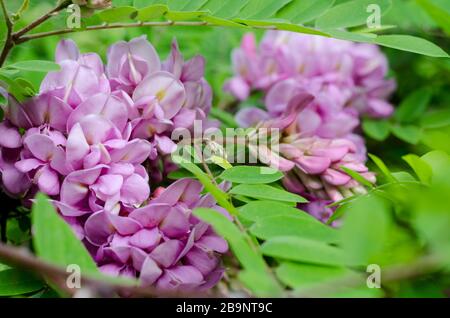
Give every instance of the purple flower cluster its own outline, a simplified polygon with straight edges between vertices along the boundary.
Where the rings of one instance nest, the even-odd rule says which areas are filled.
[[[211,286],[221,275],[217,254],[227,251],[227,243],[215,235],[209,227],[191,215],[191,209],[198,206],[213,207],[215,202],[209,197],[200,197],[201,186],[197,183],[186,179],[176,182],[156,198],[150,196],[149,178],[161,178],[160,169],[152,169],[163,157],[167,166],[171,166],[165,157],[177,147],[170,138],[171,132],[178,128],[191,128],[195,119],[205,121],[211,105],[211,90],[204,77],[204,58],[197,56],[185,62],[174,41],[169,59],[162,63],[153,47],[144,36],[126,42],[118,42],[109,48],[106,68],[96,53],[81,54],[73,41],[62,39],[56,50],[56,61],[62,69],[47,74],[41,85],[39,94],[21,104],[3,90],[7,103],[4,107],[5,119],[0,124],[0,161],[1,185],[8,194],[23,198],[26,205],[38,191],[48,195],[63,217],[74,229],[78,237],[86,243],[103,269],[109,273],[140,276],[147,285],[154,283],[163,288]]]
[[[325,222],[333,211],[325,206],[331,202],[340,200],[355,193],[361,192],[365,189],[340,168],[346,167],[356,171],[371,182],[375,182],[374,174],[369,172],[364,163],[366,159],[366,151],[363,138],[357,133],[361,116],[380,118],[390,116],[394,108],[388,103],[387,98],[395,88],[395,81],[386,79],[388,68],[387,59],[376,45],[354,43],[323,37],[276,31],[267,31],[258,48],[252,33],[245,35],[241,46],[233,51],[232,59],[236,75],[225,84],[225,89],[241,100],[247,99],[252,91],[263,91],[265,109],[254,107],[247,107],[238,112],[235,120],[243,127],[261,126],[281,128],[280,152],[282,157],[275,162],[286,172],[284,183],[288,190],[307,196],[310,200],[309,204],[302,207]]]

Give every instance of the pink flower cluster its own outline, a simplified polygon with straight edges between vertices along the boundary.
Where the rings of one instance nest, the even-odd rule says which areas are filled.
[[[340,168],[344,166],[358,172],[371,182],[375,182],[375,176],[365,167],[366,153],[364,140],[357,132],[361,116],[381,118],[390,116],[394,109],[386,100],[395,88],[395,81],[386,78],[388,69],[387,59],[376,45],[354,43],[323,37],[276,31],[267,31],[258,48],[253,34],[244,35],[241,47],[234,50],[232,57],[235,74],[225,85],[225,89],[241,100],[247,99],[254,90],[263,92],[265,109],[254,107],[243,108],[236,116],[236,120],[241,126],[248,127],[263,123],[267,126],[274,127],[274,122],[285,121],[280,127],[283,131],[280,150],[282,157],[286,160],[280,169],[287,171],[284,183],[288,190],[307,196],[311,202],[303,207],[321,220],[327,220],[333,211],[325,206],[331,202],[340,200],[357,192],[361,192],[365,189]]]
[[[199,184],[186,180],[178,181],[156,198],[150,198],[149,168],[156,165],[158,159],[171,153],[176,146],[169,137],[175,128],[191,128],[195,119],[205,121],[211,105],[211,90],[204,77],[204,59],[198,55],[185,63],[174,41],[169,59],[162,63],[153,47],[143,36],[127,42],[122,41],[111,46],[108,52],[108,61],[106,68],[96,53],[81,54],[73,41],[62,39],[56,50],[56,61],[62,69],[47,74],[41,85],[39,94],[21,104],[2,89],[8,104],[4,106],[5,119],[0,124],[0,161],[1,185],[9,195],[23,197],[25,204],[39,191],[48,195],[63,217],[90,249],[102,268],[111,273],[138,276],[143,272],[144,282],[166,288],[188,285],[193,287],[210,286],[219,274],[217,252],[226,252],[226,242],[213,234],[208,226],[191,216],[191,209],[198,206],[212,207],[215,203],[208,197],[201,197]],[[152,177],[159,176],[150,170]]]

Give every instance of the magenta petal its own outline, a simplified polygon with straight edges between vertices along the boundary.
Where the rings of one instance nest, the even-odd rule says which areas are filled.
[[[184,60],[179,50],[177,41],[174,39],[171,44],[171,50],[170,54],[168,58],[165,62],[163,66],[163,70],[167,71],[173,74],[178,80],[181,76],[183,68]]]
[[[73,40],[67,39],[62,39],[58,44],[56,49],[55,58],[56,62],[58,63],[64,60],[78,60],[80,54],[77,46]]]
[[[149,156],[152,149],[152,145],[148,141],[140,139],[135,139],[125,144],[123,147],[116,149],[111,149],[110,153],[112,161],[117,162],[125,162],[135,164],[139,164],[145,161]]]
[[[4,109],[5,115],[15,126],[20,127],[26,129],[32,127],[33,125],[23,105],[18,102],[17,100],[2,87],[0,87],[0,93],[7,101],[6,109]],[[2,107],[3,109],[3,104]]]
[[[157,226],[160,222],[164,219],[171,209],[170,205],[163,203],[152,203],[148,205],[138,209],[132,211],[129,216],[140,223],[143,227],[150,228]]]
[[[169,213],[159,226],[162,232],[167,236],[171,238],[179,238],[185,235],[189,232],[190,225],[188,217],[184,212],[184,211],[176,207],[171,209]]]
[[[331,162],[332,161],[328,158],[322,157],[306,156],[301,157],[295,159],[295,160],[298,166],[305,172],[309,174],[319,174],[323,172],[330,166]]]
[[[101,272],[109,276],[116,277],[118,277],[123,267],[124,266],[122,266],[115,264],[106,264],[101,266],[100,265],[99,269]]]
[[[101,93],[89,98],[78,106],[72,113],[67,120],[67,130],[70,131],[74,124],[80,121],[84,117],[90,114],[100,115],[109,120],[121,131],[124,129],[127,123],[128,114],[127,107],[120,99],[112,95]]]
[[[343,146],[338,147],[320,148],[316,148],[311,150],[311,154],[314,156],[326,157],[330,159],[333,163],[334,162],[341,160],[348,152],[348,147],[344,146]]]
[[[156,246],[159,242],[161,238],[158,228],[154,228],[150,230],[148,229],[143,229],[137,232],[131,236],[130,240],[130,244],[139,248],[146,249],[151,249]]]
[[[325,173],[321,176],[327,182],[333,185],[338,186],[346,184],[347,182],[351,180],[351,177],[346,174],[333,169],[326,169]]]
[[[138,205],[145,201],[149,197],[150,193],[150,188],[147,181],[141,176],[137,174],[134,174],[124,180],[124,183],[120,194],[121,200],[124,204],[133,205]]]
[[[174,127],[179,128],[189,128],[193,125],[194,121],[196,118],[197,114],[195,109],[190,109],[186,107],[189,107],[185,105],[176,116],[172,119],[174,124]],[[194,105],[195,108],[199,105]]]
[[[45,166],[36,172],[35,178],[39,187],[40,190],[44,193],[51,196],[56,195],[58,195],[60,191],[60,185],[59,181],[58,174],[47,165]]]
[[[105,201],[106,201],[106,197],[111,196],[118,194],[122,187],[123,183],[123,177],[119,175],[118,175],[109,174],[100,176],[95,185],[91,186],[92,189],[97,193],[99,197]]]
[[[179,180],[178,180],[173,183],[162,192],[154,201],[154,202],[159,203],[165,203],[170,205],[174,205],[178,202],[185,191],[189,185],[192,181],[192,179],[184,178]]]
[[[89,145],[93,145],[101,143],[107,140],[121,137],[120,133],[113,123],[100,115],[95,114],[91,114],[84,117],[79,123],[81,127],[84,134],[85,138]]]
[[[15,195],[24,193],[29,187],[31,185],[29,177],[25,174],[21,172],[11,165],[12,166],[2,167],[1,171],[2,183],[6,190],[10,193]]]
[[[67,161],[76,169],[81,167],[82,161],[89,152],[89,145],[85,137],[82,128],[78,122],[71,130],[68,137],[66,145],[66,153]]]
[[[160,70],[161,66],[160,60],[158,55],[156,51],[152,45],[148,41],[145,35],[132,39],[129,43],[129,52],[133,55],[137,56],[143,59],[145,59],[149,66],[149,74]]]
[[[219,259],[213,253],[202,250],[194,246],[185,257],[186,260],[186,264],[191,265],[198,269],[202,274],[202,275],[206,275],[217,267],[219,263]]]
[[[84,228],[88,241],[94,245],[99,246],[107,242],[107,240],[111,234],[115,231],[106,214],[107,212],[101,211],[92,214],[86,221]]]
[[[236,114],[235,119],[239,126],[245,128],[249,127],[253,127],[257,124],[262,121],[267,120],[270,118],[269,114],[263,110],[259,108],[253,107],[247,107],[242,109]]]
[[[147,257],[147,253],[141,249],[136,247],[130,246],[130,252],[133,266],[136,271],[140,272]]]
[[[151,252],[149,256],[155,261],[159,264],[164,267],[170,267],[176,260],[179,254],[183,248],[183,243],[177,240],[169,240],[159,245]]]
[[[26,137],[24,140],[24,144],[36,158],[40,160],[45,162],[50,160],[56,147],[55,143],[53,141],[50,137],[44,135],[37,134]]]
[[[157,283],[157,288],[164,290],[171,290],[179,288],[186,289],[193,289],[201,285],[204,281],[203,276],[199,270],[192,266],[185,265],[187,266],[177,266],[173,268],[165,270],[163,275],[159,279]]]
[[[211,250],[220,253],[224,253],[228,251],[228,244],[226,240],[216,235],[205,235],[200,238],[196,243],[196,245],[206,250]]]
[[[140,279],[144,286],[152,285],[161,275],[162,274],[162,270],[161,270],[153,259],[147,256],[143,264],[140,275]]]
[[[134,234],[142,228],[141,224],[131,218],[119,216],[111,213],[105,212],[110,222],[114,227],[117,231],[120,234],[125,236]]]
[[[0,146],[8,148],[18,148],[22,146],[22,138],[17,128],[11,125],[6,121],[4,121],[0,123]]]
[[[45,164],[45,163],[39,160],[32,158],[34,159],[24,159],[19,161],[15,163],[15,167],[20,171],[23,173],[26,173],[35,169]]]
[[[243,78],[239,77],[235,77],[230,80],[226,82],[223,89],[227,92],[231,93],[233,95],[241,101],[247,99],[250,94],[250,88],[246,81]]]
[[[168,119],[173,118],[181,108],[185,100],[185,90],[182,83],[171,74],[167,72],[160,71],[152,74],[145,78],[136,88],[133,94],[133,100],[137,100],[145,96],[155,96],[164,111],[165,118]]]
[[[155,140],[157,144],[158,150],[163,154],[170,154],[174,152],[175,151],[177,147],[176,145],[169,137],[165,136],[161,136],[155,135]]]
[[[198,81],[203,77],[205,70],[205,60],[203,56],[198,55],[196,56],[195,56],[184,64],[183,67],[181,76],[180,80],[184,82],[191,81]]]

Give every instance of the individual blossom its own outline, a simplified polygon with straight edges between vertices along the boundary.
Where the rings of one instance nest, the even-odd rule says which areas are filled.
[[[0,172],[2,189],[11,196],[20,196],[26,193],[31,185],[31,182],[27,174],[20,171],[15,167],[15,163],[19,160],[21,151],[23,146],[22,141],[22,137],[17,128],[12,125],[9,121],[4,121],[0,123],[0,134],[3,138],[0,138]]]
[[[144,206],[130,212],[126,211],[117,214],[101,211],[91,215],[87,220],[84,227],[87,239],[95,251],[94,256],[102,271],[109,275],[120,276],[138,277],[142,284],[155,286],[159,289],[167,291],[178,290],[206,289],[211,287],[221,278],[223,271],[220,265],[220,260],[219,256],[229,250],[226,241],[215,234],[209,226],[201,221],[192,214],[192,210],[197,207],[206,207],[215,208],[215,203],[210,195],[201,196],[202,186],[198,181],[187,179],[180,179],[167,188],[156,191],[156,196]]]
[[[310,205],[316,212],[318,207],[325,207],[324,202],[336,202],[357,193],[365,193],[366,189],[344,171],[343,167],[350,169],[357,172],[371,183],[375,183],[375,175],[365,166],[364,161],[357,153],[357,146],[351,140],[342,138],[323,138],[315,136],[309,137],[302,136],[301,128],[297,127],[297,114],[306,108],[313,100],[313,96],[306,92],[300,92],[290,101],[286,111],[276,118],[262,121],[257,126],[261,128],[275,128],[280,130],[279,137],[279,153],[268,149],[262,149],[265,145],[249,146],[250,152],[257,153],[264,163],[285,172],[284,185],[289,191],[307,196],[321,204]],[[257,136],[260,130],[256,128]]]
[[[57,97],[74,108],[91,96],[100,93],[108,93],[111,91],[108,79],[106,77],[103,64],[99,56],[94,53],[80,54],[74,42],[70,40],[62,40],[58,45],[55,58],[61,69],[58,71],[49,72],[41,83],[40,90],[40,94],[45,93],[49,93],[53,96]]]
[[[131,95],[136,86],[148,75],[161,70],[161,63],[158,55],[155,49],[147,40],[145,34],[128,42],[120,41],[111,46],[108,50],[107,57],[108,61],[106,69],[107,73],[109,79],[113,90],[122,90]]]

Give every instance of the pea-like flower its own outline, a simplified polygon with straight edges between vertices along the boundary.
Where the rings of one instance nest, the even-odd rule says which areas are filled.
[[[162,290],[180,290],[203,289],[211,287],[221,278],[223,271],[220,265],[219,256],[229,250],[226,241],[215,234],[209,226],[192,215],[192,209],[199,207],[209,207],[216,208],[230,218],[227,213],[215,206],[215,202],[210,195],[201,195],[202,187],[199,182],[191,179],[180,179],[165,189],[158,189],[156,197],[150,200],[147,205],[137,209],[116,214],[105,211],[100,211],[93,214],[88,218],[84,226],[87,239],[95,251],[95,258],[103,272],[115,276],[123,276],[138,277],[144,285],[153,285]]]

